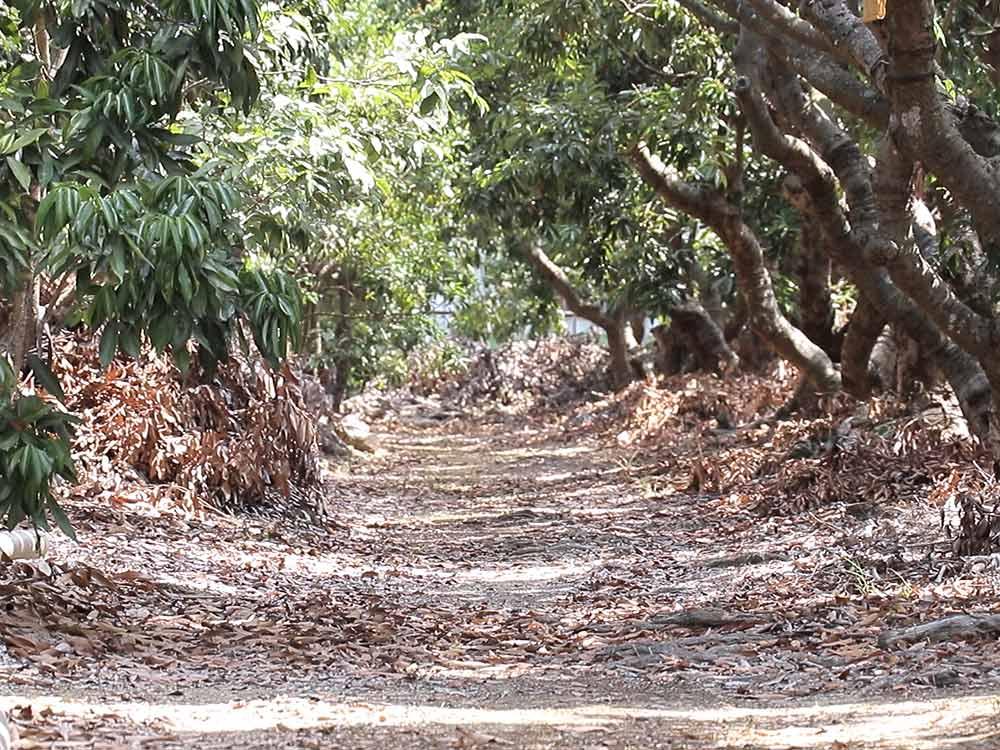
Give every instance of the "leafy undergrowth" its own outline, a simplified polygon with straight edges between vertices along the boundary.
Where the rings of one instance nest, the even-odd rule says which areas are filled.
[[[561,420],[565,428],[574,435],[601,434],[634,451],[642,475],[660,478],[660,486],[684,493],[721,496],[761,514],[794,514],[842,503],[860,514],[886,503],[910,501],[928,503],[939,509],[953,505],[961,493],[992,497],[997,486],[987,468],[990,457],[969,436],[957,404],[945,391],[935,391],[907,404],[888,394],[860,405],[844,394],[825,398],[810,412],[800,412],[782,420],[773,416],[793,395],[796,383],[780,365],[764,375],[744,373],[724,379],[704,372],[633,384],[629,389],[586,406]],[[980,506],[979,515],[988,517],[992,502]],[[975,548],[984,553],[993,551],[986,543]]]
[[[478,407],[501,408],[507,413],[538,412],[566,407],[608,391],[610,387],[607,369],[609,359],[606,350],[585,336],[553,337],[530,341],[512,341],[498,348],[478,347],[464,351],[443,367],[434,350],[420,353],[433,367],[419,358],[412,363],[411,378],[406,390],[421,396],[435,395],[449,406],[472,410]]]

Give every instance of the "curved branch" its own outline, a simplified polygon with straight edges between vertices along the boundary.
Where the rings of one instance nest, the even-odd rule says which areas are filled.
[[[523,254],[533,268],[546,280],[565,302],[570,311],[593,324],[606,329],[615,326],[615,320],[599,306],[588,302],[583,299],[563,269],[553,262],[537,242],[524,244],[521,248]]]
[[[704,23],[713,28],[719,33],[725,35],[735,35],[739,33],[739,23],[717,13],[702,3],[697,0],[678,0],[678,4],[686,9]]]
[[[834,48],[842,51],[854,66],[860,70],[879,92],[886,93],[886,76],[887,72],[886,59],[876,36],[848,6],[844,0],[814,0],[804,4],[804,13],[827,38]]]
[[[728,202],[716,191],[693,186],[680,179],[676,172],[651,153],[645,143],[639,143],[632,150],[630,156],[641,177],[668,204],[703,221],[716,232],[729,249],[739,287],[746,300],[752,326],[776,352],[799,368],[819,387],[825,390],[840,390],[840,376],[827,354],[784,317],[776,300],[770,276],[764,263],[763,250],[757,237],[743,221],[738,208]]]
[[[772,0],[749,0],[749,2],[766,23],[781,30],[783,34],[805,46],[828,54],[837,57],[839,52],[829,41],[813,24],[797,15],[787,7]]]
[[[871,366],[871,356],[878,338],[888,321],[883,311],[866,296],[862,294],[851,317],[841,354],[841,366],[845,389],[859,399],[866,399],[871,396],[873,383],[878,379]]]
[[[992,334],[993,328],[992,322],[977,313],[964,303],[930,265],[918,248],[898,233],[909,227],[909,205],[912,163],[900,154],[889,139],[884,138],[879,147],[876,183],[881,212],[889,226],[895,227],[896,236],[887,237],[889,242],[879,243],[877,252],[873,260],[887,267],[896,283],[929,313],[946,334],[985,364],[988,373],[995,368],[988,363],[996,361],[997,382],[1000,383],[1000,363]]]
[[[848,71],[836,65],[832,59],[815,52],[799,47],[789,47],[786,59],[789,66],[799,75],[834,103],[875,129],[882,130],[887,126],[889,119],[889,101],[876,90],[866,85]]]
[[[978,154],[959,131],[937,88],[935,76],[935,41],[932,28],[935,15],[933,0],[907,0],[906,4],[891,2],[887,13],[891,58],[888,79],[892,113],[890,129],[898,145],[913,160],[920,160],[968,209],[987,249],[1000,250],[1000,213],[996,209],[996,196],[1000,189],[1000,178],[994,165]]]
[[[521,249],[525,257],[532,266],[550,285],[564,301],[566,305],[572,312],[604,330],[607,336],[609,353],[611,358],[610,374],[614,388],[624,388],[631,382],[633,374],[628,357],[629,346],[626,334],[626,310],[619,307],[607,313],[599,306],[583,299],[566,274],[542,249],[538,242],[524,244]]]
[[[991,410],[991,388],[983,371],[973,359],[947,338],[937,326],[938,316],[932,322],[922,308],[899,291],[884,269],[871,268],[865,252],[871,227],[853,228],[840,205],[834,172],[806,142],[780,131],[765,107],[761,96],[748,77],[743,77],[736,92],[752,130],[755,143],[761,151],[789,169],[793,175],[785,180],[785,196],[803,215],[820,226],[828,239],[827,248],[862,294],[878,306],[934,357],[955,390],[973,432],[981,436],[988,435]],[[834,142],[840,142],[839,135],[826,123],[815,118],[798,126],[812,125],[814,138],[833,138]],[[820,143],[820,150],[835,153],[849,149],[833,149]],[[861,167],[842,164],[850,175]],[[859,188],[864,201],[871,189]],[[859,151],[852,157],[860,160],[864,158]]]

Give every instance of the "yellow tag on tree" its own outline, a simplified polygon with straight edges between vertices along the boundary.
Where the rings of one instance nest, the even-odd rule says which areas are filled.
[[[887,0],[864,0],[863,15],[863,23],[869,23],[884,19],[886,15]]]

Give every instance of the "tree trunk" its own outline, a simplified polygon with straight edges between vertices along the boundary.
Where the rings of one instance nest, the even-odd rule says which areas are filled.
[[[677,374],[683,371],[687,352],[685,343],[678,334],[678,330],[671,325],[658,325],[651,330],[656,344],[655,368],[660,374],[667,377]]]
[[[865,400],[871,396],[875,385],[885,387],[888,383],[882,382],[872,363],[872,352],[887,321],[882,310],[865,296],[861,296],[851,317],[843,344],[841,355],[841,369],[845,390],[858,399]]]
[[[897,351],[892,328],[888,325],[878,336],[872,349],[869,364],[869,369],[875,376],[882,388],[886,388],[893,383],[897,369]]]
[[[738,285],[747,303],[750,323],[775,352],[789,361],[804,373],[823,391],[837,391],[841,385],[840,375],[829,356],[798,329],[791,325],[781,312],[774,294],[770,276],[764,262],[763,250],[757,237],[742,220],[739,209],[717,192],[695,187],[682,181],[642,144],[638,144],[630,153],[640,175],[666,203],[707,223],[725,243],[731,255]]]
[[[874,267],[869,252],[873,238],[880,238],[880,213],[876,207],[868,160],[847,134],[805,93],[796,77],[787,73],[775,81],[770,102],[808,139],[808,143],[778,129],[761,96],[745,78],[738,82],[737,97],[752,129],[757,147],[793,172],[783,185],[789,201],[824,230],[828,249],[862,294],[922,345],[937,363],[954,390],[973,433],[988,440],[992,424],[991,383],[977,361],[959,347],[966,315],[947,298],[944,305],[917,303],[902,293],[883,268]],[[838,179],[850,203],[850,221],[842,210]],[[918,273],[918,291],[929,277]],[[975,341],[977,332],[965,331],[964,336]],[[946,310],[957,314],[949,320]]]
[[[918,341],[900,331],[894,331],[895,335],[896,367],[896,391],[900,397],[907,399],[911,398],[918,393],[920,384],[926,389],[931,388],[940,380],[940,376],[935,367],[932,358],[928,356]]]
[[[963,408],[970,423],[970,431],[985,439],[990,446],[995,462],[1000,462],[1000,425],[994,424],[998,414],[995,395],[1000,393],[1000,354],[994,342],[994,321],[977,313],[960,299],[949,286],[928,264],[923,254],[903,233],[907,230],[912,162],[897,151],[893,143],[884,137],[879,148],[878,163],[875,175],[877,200],[883,217],[884,237],[893,242],[893,251],[875,256],[887,267],[894,283],[956,344],[977,360],[988,383],[989,400],[982,398],[983,385],[972,386],[963,367],[961,372],[962,383],[952,385],[961,402],[964,392],[975,399],[976,413],[970,415],[963,401]],[[936,355],[936,361],[950,383],[956,365],[938,354],[940,350],[931,344],[924,349]]]
[[[37,344],[38,314],[38,284],[34,275],[30,270],[21,276],[18,286],[11,298],[11,312],[6,333],[4,346],[14,372],[19,373],[23,370],[28,352]]]
[[[698,291],[698,301],[707,313],[717,324],[721,325],[724,318],[723,299],[718,285],[714,284],[710,275],[696,258],[689,258],[682,266],[685,274],[695,285]]]
[[[699,369],[724,373],[733,372],[739,365],[739,358],[728,345],[720,328],[702,305],[692,301],[672,307],[669,311],[671,319],[671,327],[692,353]]]
[[[626,329],[626,317],[624,309],[614,311],[609,314],[598,305],[585,301],[573,285],[566,273],[544,252],[539,243],[525,243],[522,247],[523,255],[540,276],[544,279],[563,300],[569,310],[602,329],[607,334],[609,351],[611,359],[610,374],[613,386],[616,390],[624,388],[630,384],[633,378],[633,371],[628,359],[628,337]]]
[[[938,47],[934,32],[935,8],[933,0],[891,0],[887,9],[886,26],[890,52],[886,67],[887,88],[891,104],[890,132],[893,142],[905,152],[909,160],[922,162],[970,212],[987,254],[993,254],[1000,245],[1000,213],[996,209],[996,196],[1000,190],[1000,176],[991,160],[980,156],[962,135],[948,111],[937,83],[935,54]]]
[[[619,313],[608,319],[610,324],[602,327],[607,336],[609,352],[611,360],[609,370],[612,386],[616,391],[627,387],[632,381],[633,372],[629,357],[628,337],[626,330],[626,322],[624,314]]]
[[[28,266],[20,276],[11,300],[11,312],[4,342],[4,347],[9,357],[13,371],[17,374],[23,370],[28,352],[36,348],[40,332],[39,327],[40,282],[35,273],[33,259],[28,257]],[[29,193],[33,202],[27,217],[30,224],[34,222],[35,209],[42,196],[42,191],[37,182],[32,182]],[[48,49],[47,44],[48,35],[44,32],[44,25],[36,28],[36,41],[40,39],[44,40],[47,60]]]
[[[831,272],[831,260],[823,245],[825,240],[820,229],[811,222],[803,222],[800,228],[799,246],[794,269],[799,284],[798,305],[801,319],[800,326],[804,334],[817,344],[835,361],[839,356],[839,342],[834,329],[835,313],[830,292]]]

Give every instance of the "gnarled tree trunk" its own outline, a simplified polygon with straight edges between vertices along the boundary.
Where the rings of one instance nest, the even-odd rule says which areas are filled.
[[[566,274],[544,251],[537,242],[523,245],[522,250],[525,257],[532,266],[552,287],[572,312],[602,329],[607,336],[609,352],[611,358],[610,373],[612,384],[615,389],[623,389],[632,382],[634,372],[628,358],[627,316],[624,308],[607,313],[599,306],[583,299]]]
[[[854,141],[807,96],[799,82],[772,54],[773,89],[770,98],[784,118],[802,133],[806,140],[781,132],[759,92],[747,77],[737,85],[737,94],[754,135],[754,142],[761,151],[786,167],[793,175],[785,180],[785,192],[792,204],[822,227],[830,252],[861,292],[903,330],[924,346],[927,354],[933,357],[955,391],[973,433],[988,439],[992,411],[990,383],[979,364],[946,335],[952,333],[939,317],[942,307],[918,305],[896,286],[897,279],[871,263],[872,238],[879,238],[879,215],[868,162]],[[850,204],[850,221],[843,212],[837,183],[839,179]],[[929,279],[918,271],[916,289]],[[904,276],[914,269],[907,267]]]
[[[743,221],[739,209],[715,191],[693,186],[680,180],[678,176],[649,151],[643,142],[632,148],[631,157],[640,175],[666,203],[703,221],[715,231],[726,245],[732,258],[737,282],[746,302],[751,326],[765,339],[774,351],[800,369],[822,391],[837,391],[841,385],[840,374],[827,354],[787,320],[780,310],[764,260],[763,250],[756,235]]]
[[[671,319],[671,327],[691,352],[699,369],[724,373],[733,372],[739,365],[739,358],[726,342],[722,331],[708,312],[700,303],[691,301],[671,307],[669,311]]]
[[[820,229],[811,222],[803,222],[800,228],[799,247],[795,260],[794,269],[799,284],[798,305],[800,316],[800,326],[804,334],[817,344],[835,361],[840,355],[840,343],[835,331],[835,312],[830,291],[831,275],[831,263],[829,255],[823,246],[825,240]]]
[[[675,328],[671,325],[658,325],[653,328],[651,332],[656,343],[655,367],[657,372],[668,377],[682,372],[687,352],[684,343]]]
[[[841,371],[845,390],[856,398],[865,399],[870,397],[876,385],[883,387],[887,384],[882,382],[879,374],[872,364],[872,354],[880,335],[886,324],[885,314],[865,296],[861,296],[851,317],[841,352]]]

